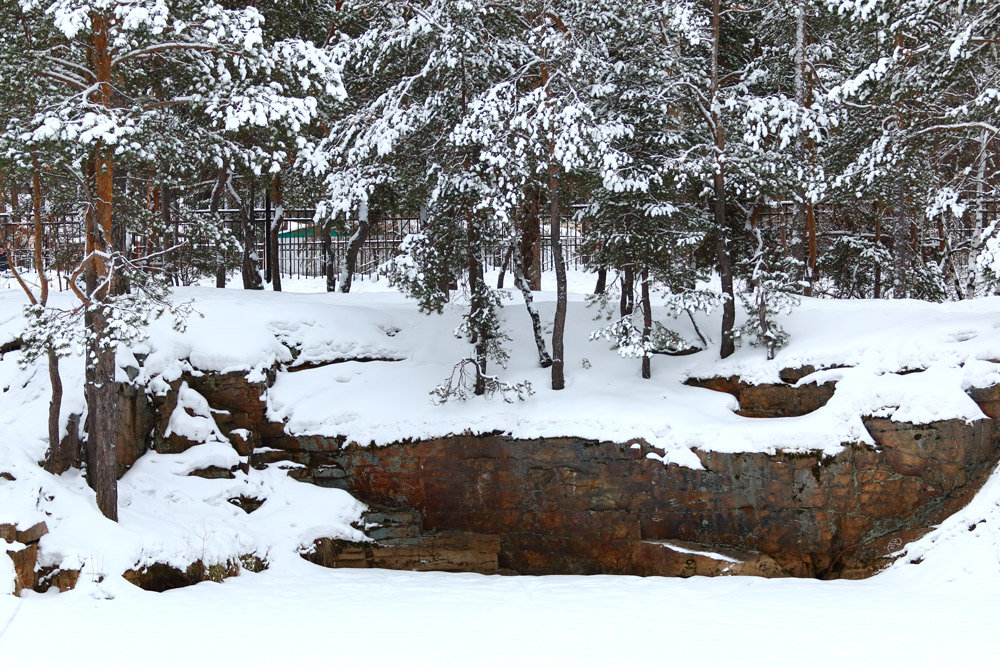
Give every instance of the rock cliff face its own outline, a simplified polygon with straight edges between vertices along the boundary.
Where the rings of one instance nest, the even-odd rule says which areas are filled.
[[[834,458],[815,453],[744,454],[698,453],[704,470],[693,470],[646,458],[653,450],[643,441],[597,442],[571,438],[516,440],[500,434],[455,436],[367,448],[335,438],[288,436],[281,425],[267,422],[261,397],[268,383],[251,384],[237,374],[186,379],[210,402],[220,427],[251,467],[287,460],[291,475],[314,484],[343,488],[379,510],[369,517],[374,544],[356,545],[319,539],[309,558],[323,565],[527,573],[613,573],[678,576],[732,574],[842,578],[868,577],[889,562],[894,551],[967,503],[1000,458],[993,418],[973,422],[947,421],[918,426],[870,417],[865,422],[878,447],[850,445]],[[833,392],[833,385],[745,385],[736,378],[715,378],[698,384],[737,395],[743,415],[767,418],[801,414],[822,406]],[[177,400],[169,396],[156,400],[151,446],[161,451],[179,451],[193,443],[162,437],[163,426]],[[991,418],[1000,416],[1000,388],[969,392]]]
[[[864,577],[874,573],[897,548],[964,504],[997,460],[988,422],[970,424],[946,422],[916,429],[872,419],[871,426],[882,451],[852,446],[837,456],[699,453],[704,470],[693,470],[645,458],[650,449],[642,443],[618,444],[571,439],[515,440],[499,435],[454,437],[374,448],[304,439],[292,455],[308,454],[308,462],[299,474],[308,481],[345,488],[362,500],[419,511],[424,531],[458,531],[500,536],[498,566],[520,573],[611,573],[671,576],[730,572],[768,576]]]

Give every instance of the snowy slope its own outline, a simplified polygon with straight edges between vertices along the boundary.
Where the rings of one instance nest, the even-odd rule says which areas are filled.
[[[686,357],[656,356],[653,380],[640,380],[638,361],[619,358],[604,341],[589,341],[590,333],[601,325],[580,294],[571,300],[567,330],[567,390],[555,393],[548,388],[550,373],[537,365],[528,319],[519,296],[512,294],[503,313],[505,331],[512,339],[509,367],[490,370],[510,382],[530,381],[536,393],[523,403],[507,404],[500,397],[432,406],[428,392],[449,376],[456,361],[471,355],[471,344],[454,336],[464,308],[460,297],[439,316],[424,316],[397,293],[274,295],[179,289],[178,298],[191,300],[204,317],[193,318],[185,335],[159,324],[150,341],[145,370],[155,388],[159,379],[176,379],[183,364],[209,371],[245,370],[254,375],[278,362],[294,365],[341,362],[291,373],[283,371],[268,394],[269,414],[292,434],[342,436],[361,443],[385,444],[407,438],[428,438],[452,433],[501,431],[523,438],[566,435],[607,440],[642,438],[664,451],[664,461],[698,466],[691,448],[718,451],[818,450],[834,455],[844,442],[871,442],[860,417],[874,413],[917,424],[946,419],[978,420],[984,416],[964,390],[1000,382],[1000,312],[999,299],[938,305],[911,301],[885,302],[807,300],[785,322],[793,343],[769,363],[761,350],[748,347],[721,363],[713,349]],[[750,419],[734,414],[735,401],[729,396],[682,384],[689,376],[738,375],[751,382],[776,382],[780,369],[804,366],[837,367],[804,378],[802,382],[837,380],[837,391],[828,405],[806,416],[784,419]],[[551,321],[552,295],[544,293],[538,301],[544,321]],[[718,324],[711,318],[700,318],[700,331],[712,337]],[[697,336],[685,318],[672,324],[691,340]]]

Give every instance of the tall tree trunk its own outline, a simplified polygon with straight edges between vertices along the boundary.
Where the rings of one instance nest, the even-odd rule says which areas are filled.
[[[75,459],[75,455],[68,463],[63,459],[67,458],[61,447],[60,428],[61,405],[63,393],[58,356],[55,349],[51,343],[46,343],[46,353],[50,384],[50,400],[47,420],[49,443],[49,451],[44,465],[47,471],[59,474],[69,468]],[[41,176],[38,162],[34,159],[33,184],[34,252],[36,268],[40,287],[39,305],[46,307],[49,293],[49,280],[45,269],[43,253],[44,237],[44,226],[42,220],[42,201]]]
[[[39,278],[40,289],[39,302],[43,306],[47,304],[49,286],[45,270],[43,253],[44,233],[44,227],[42,219],[42,203],[41,176],[37,160],[33,160],[34,166],[32,177],[33,192],[32,200],[34,244],[34,254],[35,268]]]
[[[253,221],[253,197],[249,198],[249,202],[245,201],[236,190],[230,173],[230,177],[227,181],[227,190],[238,212],[239,219],[238,224],[237,237],[241,245],[241,275],[244,289],[253,290],[262,290],[263,286],[258,264],[259,259],[256,250],[256,238]]]
[[[534,185],[528,185],[525,190],[524,200],[521,205],[521,215],[519,215],[519,235],[518,242],[520,255],[523,260],[523,273],[532,291],[541,291],[541,248],[540,193],[538,188]]]
[[[119,293],[116,267],[106,259],[119,249],[114,248],[113,211],[114,149],[99,141],[94,148],[94,172],[95,194],[87,237],[87,244],[90,256],[87,266],[88,297],[92,303],[86,310],[90,315],[86,377],[86,394],[89,417],[88,440],[88,481],[96,493],[98,508],[108,519],[118,521],[115,425],[119,417],[116,377],[116,346],[109,339],[110,301]],[[109,49],[107,16],[99,12],[92,12],[94,73],[96,86],[95,101],[106,109],[111,109],[111,53]]]
[[[66,452],[61,445],[60,430],[61,405],[63,393],[58,356],[55,349],[51,343],[46,343],[45,349],[47,360],[50,385],[50,399],[47,422],[48,440],[48,448],[44,462],[44,467],[49,473],[58,474],[64,472],[75,463],[78,457],[78,452]],[[43,203],[40,166],[37,159],[33,159],[32,194],[34,261],[39,283],[39,295],[37,300],[32,291],[21,278],[16,266],[9,262],[9,268],[18,282],[25,291],[31,303],[46,307],[49,294],[49,281],[44,261],[43,250],[45,239],[42,211]],[[5,241],[4,246],[10,247]]]
[[[985,191],[987,153],[989,136],[987,130],[983,129],[981,134],[977,170],[976,197],[978,209],[975,216],[973,234],[969,246],[968,271],[966,293],[970,298],[974,298],[977,292],[979,271],[978,258],[982,234],[987,225],[987,207]]]
[[[875,207],[876,218],[875,221],[875,243],[876,249],[880,249],[882,242],[882,217],[884,214],[884,208],[880,202],[876,202]],[[882,274],[881,263],[875,265],[874,275],[873,294],[873,299],[880,299],[882,292]]]
[[[564,336],[567,307],[567,277],[560,236],[561,229],[560,198],[557,165],[553,162],[549,169],[550,229],[551,245],[557,285],[556,302],[552,339],[552,390],[562,390],[565,386],[564,355]]]
[[[622,269],[620,305],[620,317],[624,318],[632,314],[634,310],[634,285],[635,281],[634,272],[634,266],[630,263],[625,265]]]
[[[160,215],[165,237],[175,228],[172,215],[173,199],[173,193],[167,180],[166,165],[161,165],[159,192]],[[177,265],[175,239],[167,241],[170,247],[166,253],[164,271],[173,285],[177,283]]]
[[[328,292],[335,292],[337,284],[336,263],[336,259],[332,237],[334,226],[334,222],[331,218],[321,226],[321,250],[323,259],[322,264],[326,290]]]
[[[467,264],[470,298],[470,310],[469,321],[472,329],[477,369],[474,392],[477,396],[486,394],[485,376],[487,369],[487,354],[489,338],[494,333],[488,330],[484,322],[484,317],[488,306],[487,289],[483,274],[483,264],[480,256],[481,234],[478,221],[472,216],[467,216]]]
[[[904,203],[904,192],[902,184],[897,184],[896,189],[896,207],[894,219],[893,234],[894,275],[893,279],[894,298],[905,298],[907,294],[907,270],[909,262],[908,241],[908,227],[906,223],[906,215]]]
[[[219,227],[220,236],[225,233],[225,223],[221,218],[219,212],[221,208],[227,183],[229,179],[228,169],[225,164],[221,169],[213,188],[210,200],[210,215]],[[216,288],[226,288],[227,269],[225,263],[225,258],[220,245],[216,252]]]
[[[86,349],[85,396],[88,411],[86,456],[88,484],[95,490],[98,508],[107,518],[117,521],[117,489],[115,423],[120,418],[115,381],[115,367],[116,349],[106,339],[109,315],[107,302],[110,297],[108,284],[111,280],[107,264],[93,258],[86,263],[85,282],[87,293],[93,305],[85,310],[85,327],[94,334],[88,338]],[[102,203],[97,201],[88,217],[87,238],[88,256],[97,257],[93,253],[97,250],[106,251],[106,247],[101,230],[105,226],[102,220]],[[95,157],[97,182],[101,181],[101,164]],[[97,186],[98,198],[102,197],[103,187]]]
[[[539,315],[533,303],[533,295],[524,273],[519,252],[515,247],[512,267],[514,276],[515,284],[521,292],[531,323],[539,360],[540,368],[549,368],[552,364],[552,359],[547,351]]]
[[[109,519],[117,521],[117,484],[115,426],[121,418],[117,387],[115,383],[116,349],[103,347],[100,342],[94,341],[87,352],[86,395],[88,411],[87,430],[87,473],[88,483],[96,491],[98,509]],[[95,329],[106,329],[108,325],[108,313],[104,306],[93,312],[91,320]]]
[[[272,289],[277,292],[282,291],[281,279],[280,250],[279,237],[284,220],[283,190],[281,173],[279,171],[271,181],[271,200],[274,206],[274,213],[269,232],[269,243],[271,259],[270,265]]]
[[[734,327],[735,323],[735,304],[732,266],[728,243],[728,231],[725,226],[726,213],[725,208],[725,189],[723,177],[720,172],[715,178],[715,198],[716,248],[717,260],[724,300],[721,328],[721,338],[720,355],[723,359],[732,355],[735,351]]]
[[[775,355],[775,344],[767,317],[767,295],[765,290],[764,277],[767,271],[763,236],[759,228],[753,228],[757,242],[757,247],[754,256],[754,277],[756,292],[756,300],[758,324],[761,334],[761,338],[765,340],[768,360],[773,360]]]
[[[652,314],[650,294],[650,281],[648,267],[643,267],[641,274],[641,290],[643,321],[643,327],[642,334],[644,343],[649,343],[652,331]],[[642,376],[645,380],[651,378],[651,358],[650,353],[646,352],[642,358]]]
[[[368,203],[363,203],[360,208],[358,225],[348,243],[345,255],[345,260],[341,269],[340,284],[339,290],[342,294],[350,292],[356,267],[357,259],[361,249],[370,234],[372,211],[370,213]],[[378,218],[379,213],[376,209],[373,216]]]
[[[806,296],[812,296],[814,287],[817,277],[818,252],[815,207],[814,203],[808,202],[805,209],[806,232],[807,242],[807,278],[808,284],[805,291]]]
[[[600,295],[605,293],[606,289],[608,268],[605,266],[600,266],[597,271],[597,280],[594,291],[594,295]]]
[[[804,291],[807,296],[811,296],[813,286],[816,261],[815,256],[816,248],[814,208],[809,199],[808,186],[800,188],[796,205],[796,229],[805,231],[805,247],[801,248],[801,258],[805,265],[804,269],[806,284]],[[807,79],[805,51],[806,39],[806,0],[796,0],[796,30],[794,87],[795,99],[800,108],[805,108],[808,102],[809,94]],[[807,154],[811,152],[808,140],[797,139],[798,158],[805,164],[807,158]]]
[[[511,244],[507,249],[502,258],[497,283],[497,289],[503,289],[504,287],[506,271],[512,260],[512,259],[516,244]]]
[[[74,465],[79,457],[77,451],[64,449],[60,437],[60,421],[63,390],[60,373],[58,356],[51,343],[46,343],[45,348],[47,360],[50,385],[50,399],[47,422],[48,446],[43,464],[44,469],[53,474],[61,474]],[[42,200],[40,172],[37,161],[34,161],[33,186],[33,223],[34,259],[41,292],[37,297],[21,275],[16,263],[8,261],[8,267],[16,281],[25,293],[31,305],[46,306],[49,293],[49,282],[43,258],[44,230],[42,219]],[[12,245],[7,238],[4,230],[0,228],[0,247],[10,260]],[[5,211],[6,205],[2,189],[0,189],[0,212]]]
[[[64,447],[60,429],[61,405],[63,393],[58,356],[52,346],[47,346],[46,351],[51,391],[47,426],[49,441],[49,448],[46,455],[44,466],[45,470],[53,474],[61,474],[73,466],[79,457],[79,452],[71,451],[68,447]],[[76,438],[66,438],[67,445]]]
[[[726,193],[722,159],[725,148],[725,131],[719,111],[718,99],[720,82],[719,69],[719,55],[721,35],[721,19],[720,0],[713,0],[712,29],[713,27],[711,96],[712,100],[711,110],[716,158],[714,181],[714,220],[716,231],[716,249],[717,261],[724,301],[721,328],[720,356],[725,359],[735,352],[734,326],[735,322],[735,300],[733,282],[732,263],[728,243],[728,228],[726,218]]]

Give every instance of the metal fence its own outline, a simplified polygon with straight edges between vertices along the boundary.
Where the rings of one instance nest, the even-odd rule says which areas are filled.
[[[311,278],[322,276],[324,271],[323,241],[316,226],[312,225],[312,211],[300,209],[292,219],[286,215],[286,221],[293,225],[297,223],[302,226],[282,233],[278,243],[279,269],[282,276]],[[422,233],[421,218],[413,217],[386,218],[361,246],[354,273],[361,278],[374,278],[381,266],[399,254],[401,244],[407,235]],[[575,222],[568,220],[562,224],[561,235],[564,257],[568,269],[581,269],[585,261],[583,250],[583,233]],[[509,268],[510,255],[506,246],[501,245],[487,249],[483,261],[487,268]],[[552,270],[554,266],[548,222],[543,221],[540,243],[541,266],[543,271]],[[339,272],[346,258],[349,236],[337,236],[331,238],[331,251],[335,273]],[[261,256],[267,263],[266,250],[261,245]],[[262,217],[261,224],[266,220],[266,212],[261,210]],[[356,221],[349,224],[349,229],[356,229]]]
[[[303,210],[295,217],[286,219],[290,228],[279,235],[278,250],[278,263],[282,276],[319,277],[324,274],[324,246],[321,229],[312,223],[312,211]],[[359,251],[356,264],[356,275],[363,277],[375,276],[379,266],[397,256],[401,244],[407,235],[419,233],[421,229],[420,218],[408,217],[396,217],[383,220],[364,242]],[[346,259],[350,236],[334,234],[330,240],[330,251],[335,273],[339,273]],[[268,251],[262,247],[260,255],[265,265],[269,262]]]
[[[319,227],[314,225],[314,209],[285,209],[283,230],[279,236],[277,261],[282,277],[316,278],[323,276],[325,267],[323,241]],[[374,278],[381,266],[399,254],[401,244],[407,235],[422,233],[422,223],[419,217],[402,216],[384,219],[365,241],[359,251],[355,271],[359,278]],[[43,260],[47,268],[59,276],[73,272],[82,259],[85,242],[84,220],[79,216],[68,216],[44,222]],[[10,259],[21,269],[31,271],[35,268],[33,228],[28,220],[11,221],[11,213],[0,213],[0,226],[11,252]],[[272,259],[265,238],[275,211],[269,207],[253,209],[251,220],[252,237],[248,241],[256,250],[260,269],[266,271]],[[583,243],[584,234],[578,223],[567,218],[561,226],[561,239],[567,268],[578,269],[585,263]],[[185,240],[182,223],[175,238],[172,234],[156,239],[133,235],[129,237],[129,256],[140,258]],[[488,249],[483,258],[487,268],[511,268],[509,247],[502,244]],[[329,239],[335,274],[339,273],[345,261],[350,237],[336,234]],[[541,227],[540,262],[543,272],[554,269],[548,221],[543,219]],[[231,229],[239,223],[240,210],[227,208],[219,210],[219,214]],[[354,230],[358,222],[352,221],[346,228]],[[185,274],[185,266],[174,267]]]
[[[72,273],[82,260],[84,248],[84,227],[82,221],[73,215],[43,222],[42,258],[45,266],[53,273],[60,286],[64,275]],[[4,251],[2,264],[12,264],[19,268],[31,271],[35,270],[34,235],[33,225],[21,223],[13,224],[10,213],[0,212],[0,233],[3,237],[3,246],[10,252]]]

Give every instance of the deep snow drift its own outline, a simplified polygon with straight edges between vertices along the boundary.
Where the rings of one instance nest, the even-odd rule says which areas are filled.
[[[120,524],[101,519],[91,492],[77,471],[53,478],[36,465],[44,453],[48,387],[44,366],[19,367],[16,352],[0,359],[0,467],[17,481],[0,480],[0,523],[47,522],[51,533],[42,538],[42,564],[83,569],[77,590],[63,594],[0,596],[0,656],[51,661],[84,649],[69,643],[39,652],[45,636],[65,620],[81,637],[125,637],[122,647],[170,644],[145,657],[169,665],[182,658],[211,663],[238,657],[251,664],[324,656],[426,656],[426,662],[604,662],[626,658],[733,659],[749,655],[814,662],[835,655],[816,643],[856,642],[864,660],[928,656],[936,648],[973,659],[990,644],[987,599],[1000,590],[1000,477],[995,474],[971,504],[918,542],[891,569],[866,582],[655,580],[614,577],[509,578],[405,573],[325,571],[299,559],[296,552],[319,536],[363,539],[352,526],[365,508],[345,492],[294,482],[277,466],[219,481],[186,476],[194,468],[235,463],[238,454],[197,415],[205,411],[194,391],[185,399],[196,417],[178,415],[170,426],[207,442],[180,455],[148,453],[120,482]],[[815,449],[834,454],[844,442],[870,442],[860,416],[876,414],[911,423],[984,417],[964,389],[1000,383],[1000,298],[939,305],[910,301],[806,301],[783,322],[792,342],[768,363],[762,350],[747,346],[722,363],[714,349],[683,357],[655,356],[652,381],[639,378],[639,360],[623,359],[589,334],[604,323],[584,300],[593,278],[574,275],[567,333],[567,390],[553,393],[537,361],[521,297],[513,292],[503,315],[512,355],[502,379],[531,382],[536,393],[523,402],[506,403],[498,397],[435,406],[428,393],[472,347],[453,335],[464,307],[460,298],[440,316],[423,316],[403,297],[378,283],[356,283],[356,294],[280,294],[194,288],[178,289],[175,299],[192,301],[196,313],[183,334],[157,322],[148,341],[118,357],[124,367],[145,355],[138,381],[157,392],[185,370],[263,372],[277,364],[307,367],[296,372],[281,371],[267,398],[269,415],[293,434],[343,435],[364,445],[464,432],[504,431],[520,438],[567,435],[618,441],[641,437],[660,450],[665,463],[698,466],[692,448],[730,452]],[[735,398],[682,384],[689,377],[740,375],[751,382],[776,382],[779,370],[808,365],[823,368],[801,382],[838,380],[836,393],[826,406],[801,418],[751,419],[735,415]],[[222,562],[248,553],[268,560],[269,571],[160,595],[142,592],[119,578],[121,571],[148,563]],[[0,342],[12,340],[20,329],[23,295],[11,287],[0,292]],[[65,360],[63,419],[83,410],[81,362]],[[13,589],[11,563],[0,550],[0,594]],[[241,495],[266,501],[250,515],[227,501]],[[701,333],[718,339],[716,317],[698,317]],[[551,325],[553,294],[538,296],[543,321]],[[698,338],[686,317],[671,325],[691,341]],[[927,627],[937,627],[946,638],[929,638]],[[737,644],[716,644],[721,633]]]

